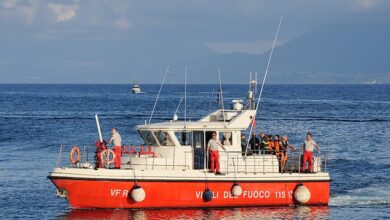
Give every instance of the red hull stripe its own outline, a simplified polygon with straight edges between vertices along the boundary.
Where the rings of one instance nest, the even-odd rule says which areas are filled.
[[[180,179],[138,179],[135,181],[140,182],[243,182],[260,183],[264,182],[265,183],[271,183],[269,182],[275,183],[296,182],[332,182],[332,180],[301,180],[297,179],[293,180],[234,180],[230,179],[212,180],[205,181],[205,179],[197,179],[199,180],[193,179],[186,180]],[[70,177],[65,177],[47,176],[47,178],[52,180],[59,179],[77,180],[92,181],[104,181],[125,182],[133,182],[136,180],[134,179],[128,179],[122,178],[124,179],[106,178],[92,178]]]
[[[144,189],[146,196],[144,201],[140,202],[134,202],[130,196],[132,188],[134,185],[133,181],[129,182],[123,181],[96,181],[76,180],[60,178],[53,178],[52,180],[56,187],[67,191],[67,198],[71,206],[75,208],[129,208],[133,209],[144,208],[178,208],[201,207],[224,207],[257,206],[292,205],[296,204],[293,197],[294,191],[299,181],[291,182],[240,182],[243,192],[241,196],[236,197],[231,194],[231,189],[234,181],[218,182],[187,182],[145,181],[143,182],[137,181],[137,184]],[[313,181],[303,183],[309,190],[311,195],[307,205],[327,205],[329,200],[329,182],[314,182]],[[205,188],[209,188],[213,194],[213,199],[206,203],[202,198]]]

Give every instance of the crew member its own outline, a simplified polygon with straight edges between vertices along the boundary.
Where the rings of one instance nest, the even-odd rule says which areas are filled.
[[[244,156],[246,154],[250,153],[247,148],[247,143],[246,139],[247,141],[245,134],[241,134],[241,142],[242,156]]]
[[[259,154],[260,141],[259,140],[256,136],[256,134],[254,131],[253,133],[250,140],[249,139],[249,144],[251,148],[252,152],[256,154],[256,153]]]
[[[297,149],[288,142],[288,138],[287,136],[283,136],[280,142],[281,161],[281,172],[283,173],[285,170],[286,163],[288,158],[288,148],[295,152],[296,150]]]
[[[272,145],[272,149],[274,152],[274,153],[278,158],[279,160],[281,157],[280,148],[280,144],[279,135],[274,135],[273,143]]]
[[[265,133],[264,132],[260,132],[259,135],[260,139],[259,150],[259,155],[261,150],[264,154],[264,146],[263,142],[265,138]]]
[[[273,152],[274,147],[274,143],[272,138],[272,134],[269,134],[268,137],[268,143],[269,141],[268,150],[268,154],[275,154],[274,150]]]
[[[214,173],[214,171],[216,171],[215,175],[221,175],[220,171],[219,154],[219,147],[226,151],[226,149],[225,148],[217,138],[216,132],[213,132],[212,135],[212,140],[211,138],[208,142],[207,147],[209,151],[210,161],[210,173]]]
[[[265,136],[263,141],[261,142],[264,150],[263,153],[264,154],[270,154],[271,150],[270,152],[270,140],[269,136]]]
[[[106,149],[107,149],[106,145],[106,141],[104,139],[103,142],[100,142],[100,140],[97,140],[96,143],[96,156],[95,154],[96,160],[96,166],[94,167],[99,168],[104,168],[104,163],[102,163],[101,158],[101,152]]]
[[[113,150],[115,154],[114,167],[114,168],[119,169],[120,169],[121,163],[121,153],[122,139],[116,128],[112,128],[112,136],[110,139],[108,144],[109,144],[113,143]]]
[[[309,132],[308,132],[304,141],[304,143],[302,146],[303,155],[302,162],[302,172],[308,172],[306,171],[307,167],[307,161],[309,164],[309,172],[313,173],[313,153],[314,147],[318,150],[316,151],[320,151],[319,147],[314,140],[313,141],[312,134]]]

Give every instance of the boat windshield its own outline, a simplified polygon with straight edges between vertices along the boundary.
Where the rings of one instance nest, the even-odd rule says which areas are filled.
[[[139,131],[146,144],[150,146],[156,146],[157,144],[157,143],[151,131],[147,131],[145,130],[143,131]]]
[[[154,133],[157,139],[161,146],[174,146],[174,144],[171,138],[168,133],[169,132],[163,131],[155,131]]]
[[[190,131],[176,131],[175,134],[181,145],[184,146],[192,145],[192,132]]]

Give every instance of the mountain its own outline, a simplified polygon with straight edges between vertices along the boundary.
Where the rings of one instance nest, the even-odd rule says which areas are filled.
[[[367,83],[375,81],[378,83],[390,83],[390,34],[389,23],[365,22],[366,23],[350,22],[329,24],[308,32],[275,48],[274,53],[269,71],[269,83]],[[262,73],[264,72],[269,52],[262,55],[251,55],[239,53],[233,53],[229,54],[209,56],[178,62],[174,66],[183,66],[188,63],[192,73],[197,75],[198,80],[202,81],[208,78],[217,79],[217,67],[223,68],[223,76],[227,79],[228,83],[233,83],[237,82],[244,83],[248,81],[248,73],[256,71]],[[244,76],[246,77],[237,77],[237,75]]]
[[[166,83],[184,83],[184,66],[188,67],[188,83],[218,83],[218,67],[222,68],[222,83],[247,83],[249,78],[249,72],[259,72],[260,79],[264,72],[269,52],[262,55],[253,55],[241,53],[221,54],[212,54],[202,41],[196,41],[190,37],[188,41],[178,42],[174,41],[131,38],[129,34],[112,37],[98,36],[91,38],[87,36],[77,37],[62,36],[58,38],[45,38],[20,35],[4,37],[4,33],[0,37],[0,82],[67,83],[129,83],[136,79],[143,83],[159,83],[168,64],[171,64],[170,76]],[[335,23],[321,26],[284,43],[275,49],[269,72],[268,83],[321,83],[325,84],[334,83],[390,83],[390,22],[351,22]],[[279,35],[283,36],[283,25]]]

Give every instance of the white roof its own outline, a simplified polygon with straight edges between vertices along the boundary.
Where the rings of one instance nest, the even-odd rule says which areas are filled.
[[[255,114],[255,110],[248,110],[234,111],[238,114],[230,120],[225,122],[222,120],[217,118],[217,114],[221,114],[221,110],[212,113],[203,118],[198,121],[172,121],[142,125],[138,125],[135,129],[142,130],[243,130],[247,129],[250,124],[252,118]]]

